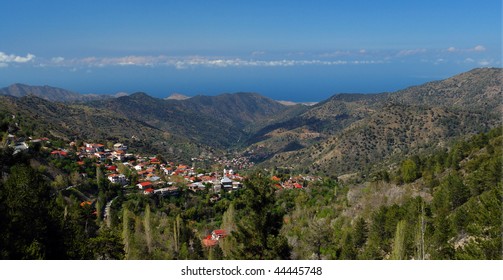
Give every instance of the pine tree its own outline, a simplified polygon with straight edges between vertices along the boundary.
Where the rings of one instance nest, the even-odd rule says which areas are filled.
[[[145,233],[145,237],[149,254],[152,253],[153,249],[152,244],[152,232],[150,223],[151,215],[150,206],[151,205],[147,204],[145,209],[143,225],[144,225]]]
[[[355,260],[357,256],[357,252],[356,251],[353,237],[350,231],[351,230],[346,230],[344,235],[341,249],[340,258],[342,260]]]
[[[355,246],[358,248],[362,248],[364,245],[367,239],[368,235],[368,229],[367,224],[364,219],[361,217],[357,219],[354,229],[354,238]]]
[[[125,257],[128,258],[128,257],[130,253],[130,239],[129,220],[129,211],[125,206],[123,209],[123,215],[122,222],[123,220],[122,229],[122,235],[124,246]]]
[[[235,210],[234,203],[230,203],[229,207],[223,215],[221,228],[225,230],[230,237],[236,229],[235,214],[236,216]],[[236,245],[235,239],[229,238],[225,238],[221,240],[220,241],[221,250],[225,256],[230,256],[232,250]]]
[[[51,205],[50,188],[42,176],[35,171],[30,166],[22,165],[15,165],[10,170],[10,174],[8,178],[5,182],[2,191],[2,203],[6,216],[6,220],[3,237],[8,241],[3,249],[9,259],[39,259],[52,258],[50,244],[52,241],[51,230],[53,223],[49,211],[49,206]]]
[[[405,183],[410,183],[416,180],[418,176],[418,168],[416,164],[413,160],[409,159],[407,159],[402,163],[401,170],[402,177]]]
[[[319,260],[322,259],[322,249],[326,247],[329,243],[331,238],[332,230],[330,226],[329,220],[325,218],[320,218],[318,219],[314,217],[309,223],[308,228],[305,239],[306,239],[307,243],[317,259]]]
[[[396,260],[401,260],[405,259],[405,237],[406,221],[404,220],[400,220],[402,221],[399,221],[396,227],[396,231],[393,246],[393,250],[392,252],[391,259]]]
[[[236,242],[236,246],[232,250],[230,257],[236,259],[288,259],[290,255],[290,250],[286,238],[280,235],[279,231],[283,222],[283,213],[275,208],[275,189],[269,179],[258,173],[250,180],[245,181],[245,186],[236,204],[236,207],[239,217],[237,225],[237,230],[229,237]]]

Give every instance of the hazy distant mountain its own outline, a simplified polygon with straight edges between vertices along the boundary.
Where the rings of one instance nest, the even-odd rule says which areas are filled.
[[[288,106],[294,106],[299,104],[308,106],[312,106],[318,103],[319,102],[296,102],[290,101],[278,100],[279,103]]]
[[[191,98],[191,97],[178,93],[174,93],[169,96],[163,99],[168,100],[185,100]]]
[[[86,101],[95,100],[101,100],[116,97],[112,95],[85,94],[81,94],[63,89],[55,87],[47,86],[33,86],[22,84],[14,84],[7,87],[0,89],[0,95],[6,95],[10,96],[21,97],[31,95],[36,96],[43,99],[51,101],[64,102]]]

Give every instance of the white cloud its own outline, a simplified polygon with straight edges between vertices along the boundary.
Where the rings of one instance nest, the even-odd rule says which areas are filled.
[[[486,51],[486,48],[482,45],[476,45],[476,46],[472,48],[458,49],[454,47],[449,47],[447,50],[448,52],[457,53],[476,52],[482,52]]]
[[[197,67],[211,67],[215,68],[238,67],[286,67],[312,65],[325,65],[329,66],[333,65],[356,64],[374,64],[383,63],[383,60],[320,60],[316,59],[308,60],[288,59],[266,60],[235,58],[214,57],[194,56],[178,57],[156,56],[127,56],[125,57],[107,57],[101,58],[91,57],[79,59],[64,60],[59,63],[54,63],[57,61],[52,61],[54,66],[81,67],[132,66],[144,67],[163,66],[170,66],[179,69],[183,69]]]
[[[414,55],[422,53],[425,53],[427,50],[423,48],[420,48],[418,49],[402,50],[397,53],[397,55],[398,57]]]
[[[3,62],[0,62],[0,68],[3,68],[8,67],[8,64]]]
[[[480,66],[487,66],[493,63],[491,62],[493,61],[490,61],[486,59],[481,59],[483,60],[479,60],[478,63]]]
[[[478,45],[476,46],[471,50],[478,52],[482,52],[486,50],[486,48],[482,45]]]
[[[263,51],[255,51],[251,52],[251,55],[254,56],[260,56],[265,54],[265,52]]]
[[[0,52],[0,63],[1,63],[5,66],[1,66],[4,67],[8,66],[8,63],[26,63],[34,59],[35,57],[35,55],[29,53],[25,56],[19,56],[11,54],[7,54],[3,52]]]
[[[320,54],[319,57],[326,58],[342,56],[347,56],[352,55],[352,52],[347,50],[338,50],[334,52],[324,53]]]
[[[64,57],[53,57],[51,60],[51,62],[56,63],[56,64],[61,63],[65,60]]]
[[[167,65],[172,65],[179,69],[183,69],[198,66],[222,68],[227,67],[288,67],[297,66],[318,65],[333,66],[337,65],[354,64],[354,65],[361,64],[380,64],[384,62],[380,60],[334,60],[291,60],[287,59],[277,60],[246,60],[238,58],[232,59],[222,59],[214,58],[216,59],[201,57],[194,57],[186,59],[182,59],[168,62]]]
[[[16,56],[15,56],[13,61],[19,63],[25,63],[30,61],[35,58],[35,55],[29,53],[26,57]]]

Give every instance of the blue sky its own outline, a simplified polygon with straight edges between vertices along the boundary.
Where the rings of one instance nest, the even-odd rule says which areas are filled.
[[[384,92],[443,78],[478,67],[501,67],[501,42],[502,9],[500,0],[414,1],[362,1],[356,0],[304,1],[79,1],[1,1],[0,34],[0,87],[19,82],[34,85],[52,85],[84,93],[107,93],[144,91],[154,96],[163,97],[175,92],[191,95],[201,94],[212,95],[227,92],[249,91],[257,92],[275,99],[302,101],[319,101],[339,92]]]

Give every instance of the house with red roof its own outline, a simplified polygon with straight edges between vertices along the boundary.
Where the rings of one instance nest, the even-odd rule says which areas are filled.
[[[303,188],[302,185],[299,184],[299,183],[295,183],[293,184],[294,188],[300,189]]]
[[[106,170],[111,171],[115,171],[113,172],[117,171],[117,166],[113,165],[109,166],[106,166]]]
[[[150,182],[141,182],[136,185],[139,189],[144,189],[152,186],[152,183]]]
[[[65,157],[69,154],[65,151],[57,150],[55,150],[51,152],[51,155],[59,157]]]
[[[146,195],[153,194],[154,193],[154,189],[152,188],[148,188],[142,192]]]
[[[212,247],[217,245],[218,244],[218,240],[213,240],[211,235],[209,235],[205,237],[202,241],[203,246],[208,247]]]
[[[117,151],[113,151],[111,154],[113,157],[114,158],[120,161],[122,161],[125,157],[125,152],[123,150],[119,150]]]
[[[203,245],[206,247],[211,247],[217,245],[219,241],[221,238],[225,238],[227,235],[227,234],[226,230],[222,229],[219,229],[212,231],[211,235],[206,236],[202,241]]]

